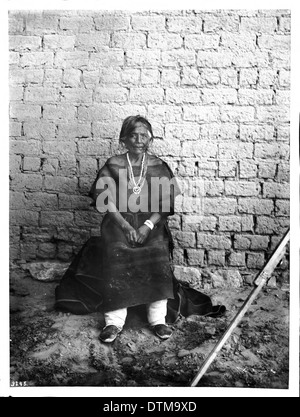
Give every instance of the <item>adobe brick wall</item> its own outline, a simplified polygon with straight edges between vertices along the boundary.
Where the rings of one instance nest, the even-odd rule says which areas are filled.
[[[90,200],[86,196],[97,171],[108,157],[119,151],[118,136],[122,121],[126,116],[139,113],[149,118],[158,137],[153,150],[169,163],[176,174],[185,192],[170,223],[176,246],[174,256],[176,276],[184,280],[199,283],[204,287],[223,285],[239,286],[261,268],[278,240],[289,225],[289,116],[290,72],[290,14],[288,10],[184,10],[139,12],[119,11],[13,11],[9,13],[10,85],[10,256],[13,263],[51,259],[69,262],[88,237],[100,233],[101,215],[89,207]],[[286,261],[281,269],[289,268]]]

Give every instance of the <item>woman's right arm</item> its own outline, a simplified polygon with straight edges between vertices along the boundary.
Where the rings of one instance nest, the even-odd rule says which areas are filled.
[[[133,244],[137,242],[137,233],[135,229],[128,223],[120,213],[113,202],[111,200],[108,205],[109,213],[110,216],[113,221],[119,225],[123,232],[128,242],[128,243]]]

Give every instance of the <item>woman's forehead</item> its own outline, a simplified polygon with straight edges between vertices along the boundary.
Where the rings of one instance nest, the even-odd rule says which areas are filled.
[[[137,122],[134,127],[133,132],[149,132],[149,131],[146,126],[142,123],[141,122]]]

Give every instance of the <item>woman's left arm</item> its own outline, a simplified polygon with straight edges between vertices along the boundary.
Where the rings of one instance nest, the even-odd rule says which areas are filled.
[[[141,244],[145,241],[149,234],[152,229],[148,226],[146,224],[142,224],[137,231],[137,242]],[[161,217],[160,213],[152,213],[149,219],[153,226],[160,221]]]

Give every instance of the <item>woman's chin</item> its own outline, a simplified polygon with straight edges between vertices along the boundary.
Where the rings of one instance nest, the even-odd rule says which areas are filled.
[[[136,155],[139,155],[144,153],[145,151],[145,149],[143,148],[131,148],[130,150],[129,148],[129,153]]]

